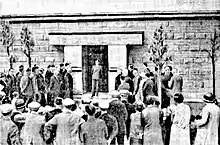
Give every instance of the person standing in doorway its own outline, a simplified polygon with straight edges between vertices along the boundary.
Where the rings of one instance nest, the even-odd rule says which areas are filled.
[[[92,99],[94,96],[98,96],[99,86],[99,80],[101,76],[100,77],[101,71],[101,66],[99,64],[99,60],[95,60],[95,65],[93,65],[92,70],[92,97],[91,95]]]

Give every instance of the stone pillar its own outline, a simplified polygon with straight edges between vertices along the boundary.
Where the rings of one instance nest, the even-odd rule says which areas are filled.
[[[83,90],[82,75],[82,46],[65,46],[64,49],[64,59],[65,63],[67,62],[71,64],[72,68],[73,84],[73,88],[74,94],[82,94]]]
[[[108,56],[109,68],[109,72],[108,77],[109,75],[109,82],[108,80],[109,84],[108,83],[109,92],[110,92],[114,90],[115,82],[115,78],[117,75],[117,68],[126,68],[127,66],[127,50],[126,45],[109,45],[108,48]]]

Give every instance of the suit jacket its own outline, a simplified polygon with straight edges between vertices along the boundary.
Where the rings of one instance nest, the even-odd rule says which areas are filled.
[[[103,113],[105,114],[101,114],[99,117],[99,119],[103,119],[101,120],[105,121],[106,125],[108,129],[108,133],[109,137],[111,140],[117,135],[118,131],[118,123],[115,117],[107,113]]]
[[[136,95],[139,89],[139,85],[141,80],[141,78],[138,74],[136,77],[135,76],[133,80],[134,84],[134,88],[133,95]]]
[[[183,80],[182,76],[176,74],[176,75],[173,76],[170,81],[171,83],[170,82],[170,87],[172,91],[173,94],[177,93],[181,93],[182,91],[183,84]]]
[[[58,76],[53,75],[51,78],[49,87],[50,93],[51,93],[58,96],[59,92],[60,94],[61,87],[60,83],[57,77]]]
[[[32,78],[25,75],[25,77],[24,75],[21,79],[20,85],[21,91],[21,93],[23,93],[28,96],[33,96],[35,92],[34,87],[33,81]]]
[[[143,145],[164,145],[162,138],[162,131],[161,127],[162,119],[162,113],[159,108],[153,105],[148,105],[142,112],[143,122],[142,120],[142,125],[144,128],[144,134]]]
[[[128,117],[128,114],[125,106],[124,103],[120,102],[122,101],[116,100],[112,100],[114,101],[110,102],[109,106],[108,113],[116,118],[118,123],[118,134],[123,135],[127,134],[126,133],[126,121]]]
[[[80,128],[80,138],[81,142],[85,145],[107,145],[108,131],[107,127],[104,121],[100,119],[94,118],[96,117],[92,117],[88,119],[87,122],[83,123]]]
[[[64,81],[65,93],[65,97],[68,98],[70,97],[73,89],[73,78],[71,74],[67,72],[64,77]]]
[[[97,66],[95,64],[92,68],[92,79],[99,79],[100,78],[101,70],[102,69],[101,66]]]
[[[21,133],[21,137],[23,141],[22,141],[24,145],[37,145],[42,144],[40,145],[45,145],[42,134],[39,133],[42,131],[43,126],[45,122],[45,117],[40,115],[39,116],[37,112],[30,112],[32,113],[28,113],[24,114],[25,122],[24,128],[23,128]]]
[[[147,96],[150,95],[154,95],[154,83],[151,79],[147,79],[144,83],[143,86],[142,91],[143,89],[143,97],[146,99]]]
[[[49,87],[51,78],[53,75],[53,73],[47,70],[45,76],[45,80],[47,87]]]
[[[83,118],[82,120],[81,117],[73,113],[72,111],[68,110],[63,110],[63,112],[56,115],[50,120],[46,123],[46,126],[51,125],[56,125],[57,127],[55,142],[55,144],[60,145],[78,145],[77,139],[78,139],[77,132],[78,134],[79,125],[83,122]]]
[[[0,144],[3,145],[21,145],[19,134],[19,131],[17,127],[12,121],[9,116],[1,116],[0,119]]]
[[[125,77],[125,82],[129,84],[130,87],[129,92],[133,92],[134,88],[134,84],[132,79],[128,76]]]
[[[13,75],[7,75],[6,78],[7,88],[6,86],[8,94],[6,95],[9,95],[15,91],[17,91],[16,84],[16,77]]]

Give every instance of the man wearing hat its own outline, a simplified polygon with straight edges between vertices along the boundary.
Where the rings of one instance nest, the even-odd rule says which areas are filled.
[[[55,100],[57,96],[58,98],[61,90],[61,85],[60,83],[58,73],[59,75],[59,70],[57,68],[54,70],[54,74],[51,78],[50,83],[48,90],[49,88],[49,95],[47,97],[47,102],[49,105],[53,105],[54,104],[54,100]]]
[[[28,106],[30,110],[30,112],[28,113],[23,113],[22,115],[16,116],[15,120],[18,121],[23,122],[25,123],[23,128],[21,132],[21,136],[22,142],[24,145],[30,145],[28,144],[37,145],[45,145],[45,143],[43,139],[42,134],[39,133],[42,131],[42,128],[45,123],[45,117],[38,114],[38,111],[41,106],[38,102],[31,102]]]
[[[108,134],[109,136],[108,141],[109,145],[111,142],[115,137],[118,133],[118,123],[115,117],[109,114],[107,111],[109,107],[109,102],[108,100],[104,100],[100,102],[99,101],[99,105],[101,112],[101,116],[100,114],[99,119],[103,119],[101,120],[105,121],[106,125],[108,129]]]
[[[21,77],[20,87],[21,89],[21,95],[23,96],[26,103],[26,105],[33,100],[34,94],[34,89],[33,78],[31,76],[31,69],[29,68],[27,68],[26,73],[25,75]]]
[[[118,123],[118,134],[116,135],[118,144],[124,144],[124,137],[126,134],[126,121],[128,117],[128,114],[125,106],[124,103],[122,103],[120,99],[121,99],[120,93],[118,92],[112,92],[111,97],[112,95],[112,100],[109,105],[108,113],[116,118]],[[116,144],[115,139],[114,137],[113,142],[115,144]]]
[[[25,66],[21,65],[19,66],[19,70],[16,74],[16,85],[18,89],[19,94],[20,92],[20,82],[23,75],[24,77],[24,67]]]
[[[202,112],[202,118],[199,120],[197,120],[196,119],[195,124],[197,128],[197,133],[195,141],[195,145],[201,145],[199,144],[208,145],[218,145],[218,130],[220,118],[220,111],[219,107],[215,104],[216,99],[214,95],[212,93],[208,93],[203,96],[203,101],[207,104],[203,107]]]
[[[17,99],[15,103],[15,109],[13,110],[11,118],[14,123],[18,126],[19,132],[21,130],[24,124],[24,122],[19,122],[15,121],[16,115],[22,115],[22,113],[25,113],[25,103],[23,99]]]
[[[13,122],[11,119],[11,113],[13,109],[13,106],[10,104],[4,104],[0,106],[0,110],[1,110],[2,117],[0,117],[0,144],[3,145],[7,145],[11,144],[9,145],[15,144],[19,145],[21,144],[19,136],[19,131],[17,127]]]
[[[36,101],[40,103],[41,105],[45,107],[46,105],[45,92],[46,94],[46,84],[44,78],[42,74],[40,74],[40,71],[38,67],[37,66],[32,68],[34,76],[33,78],[35,87],[36,92],[35,90]]]
[[[63,107],[62,113],[60,113],[57,115],[56,115],[50,120],[45,124],[46,127],[52,125],[56,125],[57,127],[56,134],[56,138],[54,142],[55,144],[62,145],[78,145],[79,143],[79,142],[77,134],[79,126],[83,121],[83,119],[82,118],[71,111],[72,108],[75,103],[72,99],[68,98],[65,98],[62,103],[63,103],[64,109]]]
[[[73,78],[71,74],[72,71],[69,63],[66,63],[65,66],[66,73],[64,75],[64,86],[65,94],[65,98],[69,98],[73,99]]]

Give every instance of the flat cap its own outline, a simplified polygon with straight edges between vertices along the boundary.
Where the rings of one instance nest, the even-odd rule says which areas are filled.
[[[72,99],[68,98],[65,98],[62,102],[64,106],[69,106],[75,104],[75,103]]]
[[[17,99],[15,103],[16,110],[17,109],[24,108],[25,107],[25,103],[23,99]]]
[[[35,110],[33,109],[39,109],[41,105],[37,102],[31,102],[28,106],[28,108]]]
[[[7,113],[11,112],[14,108],[13,105],[9,104],[4,104],[2,105],[1,105],[0,109],[2,113]]]

